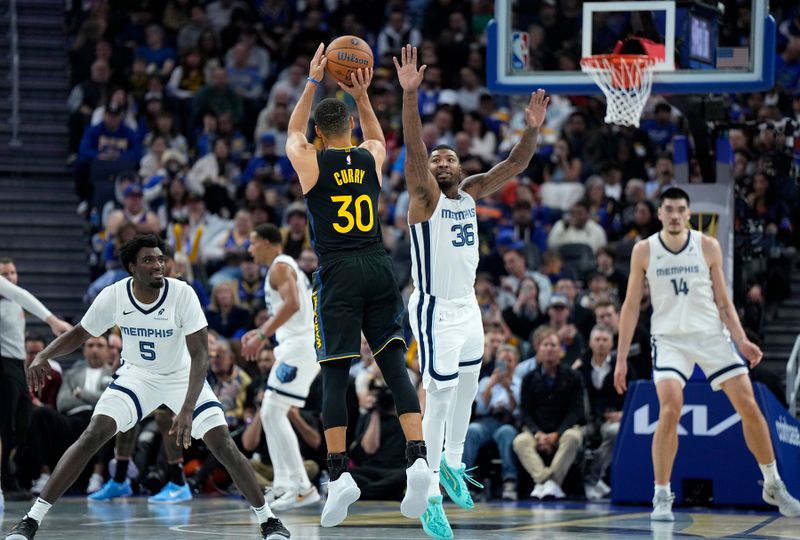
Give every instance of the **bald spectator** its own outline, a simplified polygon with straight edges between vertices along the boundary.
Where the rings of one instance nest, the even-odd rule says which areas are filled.
[[[548,237],[548,247],[555,248],[567,244],[584,244],[588,246],[595,252],[607,243],[606,233],[600,225],[590,219],[590,211],[589,204],[585,201],[579,201],[573,205],[568,215],[558,221],[552,228]]]

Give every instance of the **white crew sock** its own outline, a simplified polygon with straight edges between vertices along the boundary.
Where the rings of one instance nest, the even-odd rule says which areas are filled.
[[[776,484],[780,482],[781,478],[779,474],[776,461],[772,461],[771,463],[765,464],[759,464],[759,467],[762,473],[764,480],[764,484]]]
[[[478,385],[479,371],[459,373],[459,379],[455,398],[451,401],[448,411],[448,418],[446,424],[445,457],[448,466],[455,469],[461,467],[465,439],[470,421],[472,406],[478,391]]]
[[[259,523],[263,523],[267,521],[267,519],[276,517],[275,516],[268,505],[265,501],[265,504],[259,508],[251,507],[255,513],[259,522]]]
[[[32,518],[40,525],[45,516],[52,506],[52,505],[41,498],[37,498],[35,503],[26,515],[28,517]]]
[[[436,383],[432,381],[426,393],[425,412],[422,421],[422,426],[427,452],[427,462],[433,474],[433,478],[428,490],[428,497],[440,495],[439,478],[440,463],[445,436],[445,426],[448,412],[456,393],[456,387],[451,387],[440,389],[436,388]]]
[[[662,485],[658,484],[655,484],[655,488],[654,490],[655,494],[662,492],[669,496],[671,493],[671,485],[668,481],[668,483]]]
[[[275,480],[274,485],[283,487],[281,483],[287,483],[293,487],[298,487],[302,490],[312,486],[306,472],[296,435],[287,416],[290,406],[276,397],[275,393],[269,393],[262,404],[262,419],[270,456],[275,472]]]

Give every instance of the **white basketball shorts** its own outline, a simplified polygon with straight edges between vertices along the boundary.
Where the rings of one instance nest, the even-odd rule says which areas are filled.
[[[458,299],[442,299],[434,296],[423,294],[416,290],[410,296],[408,308],[412,331],[417,342],[423,386],[427,390],[433,381],[438,389],[458,385],[458,372],[471,372],[480,370],[484,350],[484,334],[480,308],[474,295]]]
[[[683,387],[692,375],[696,363],[702,369],[713,390],[719,390],[723,382],[733,377],[748,373],[748,365],[739,355],[728,337],[721,332],[707,333],[700,332],[680,335],[653,335],[651,341],[654,383],[667,378],[677,379]]]
[[[276,360],[270,372],[266,389],[267,393],[274,393],[275,397],[292,406],[303,407],[308,396],[310,386],[321,369],[317,359],[313,339],[302,339],[300,340],[288,340],[278,345],[274,351]]]
[[[116,421],[118,432],[126,432],[144,417],[163,404],[176,413],[180,411],[185,399],[189,380],[188,372],[178,372],[168,375],[157,374],[143,368],[124,363],[117,371],[114,380],[103,393],[95,407],[93,416],[101,414],[111,417]],[[208,383],[204,382],[194,410],[192,426],[192,438],[202,439],[206,432],[217,426],[227,426],[222,406]]]

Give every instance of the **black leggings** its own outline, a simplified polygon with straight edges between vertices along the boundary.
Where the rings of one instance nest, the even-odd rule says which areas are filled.
[[[391,343],[376,357],[376,361],[394,398],[398,416],[409,413],[420,413],[419,399],[415,389],[410,380],[405,363],[403,346],[396,341]],[[322,362],[321,367],[323,379],[323,392],[322,415],[324,429],[339,427],[346,427],[348,423],[346,397],[350,366],[350,359]]]
[[[0,436],[2,440],[2,459],[0,465],[0,476],[2,480],[2,489],[12,491],[18,489],[16,479],[11,473],[10,457],[13,450],[17,448],[17,457],[19,458],[28,428],[33,407],[30,395],[27,386],[23,364],[23,360],[0,357]]]

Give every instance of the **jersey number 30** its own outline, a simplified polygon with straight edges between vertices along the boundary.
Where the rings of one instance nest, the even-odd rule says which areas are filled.
[[[678,279],[672,279],[670,280],[673,286],[674,291],[675,295],[683,294],[688,295],[689,290],[687,282],[682,278]]]
[[[355,215],[348,209],[353,201],[353,197],[349,195],[337,196],[331,196],[332,202],[341,204],[337,215],[345,220],[344,226],[338,223],[333,223],[333,228],[339,233],[345,234],[350,232],[354,227],[363,232],[369,232],[373,227],[374,223],[372,202],[368,195],[364,194],[356,198],[354,206]],[[362,203],[366,203],[366,212],[362,212]]]
[[[464,225],[456,224],[451,227],[452,232],[456,233],[456,238],[452,241],[453,247],[460,247],[465,245],[472,246],[475,242],[475,236],[472,223],[468,223]]]

